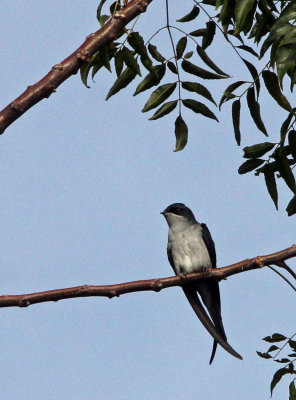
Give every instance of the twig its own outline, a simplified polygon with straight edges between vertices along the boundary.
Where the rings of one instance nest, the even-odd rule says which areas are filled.
[[[28,87],[23,93],[0,112],[0,135],[4,132],[6,128],[22,115],[34,105],[43,99],[48,97],[55,91],[57,87],[71,76],[77,73],[84,61],[89,61],[94,54],[101,48],[111,43],[125,26],[132,20],[140,14],[146,11],[147,6],[154,0],[131,0],[127,6],[116,12],[112,18],[100,29],[96,32],[88,36],[83,44],[74,52],[63,61],[53,66],[50,72],[42,79],[33,85]]]
[[[244,260],[240,262],[218,269],[211,269],[207,271],[199,273],[189,274],[185,277],[172,277],[137,281],[111,285],[95,286],[84,285],[70,288],[51,290],[29,294],[13,295],[6,295],[0,296],[0,307],[26,307],[32,304],[81,297],[86,297],[95,296],[112,298],[124,294],[143,291],[153,291],[158,292],[163,289],[176,286],[183,286],[190,282],[208,278],[213,278],[220,280],[238,273],[258,269],[271,264],[275,264],[291,258],[296,257],[296,246],[295,244],[288,248],[272,254]]]
[[[296,287],[293,285],[291,283],[286,277],[274,268],[272,266],[268,266],[268,268],[269,268],[282,278],[288,285],[292,287],[292,288],[296,293]]]
[[[284,268],[287,272],[291,274],[291,275],[296,281],[296,273],[283,261],[278,261],[280,262],[274,264],[278,266],[279,267]]]

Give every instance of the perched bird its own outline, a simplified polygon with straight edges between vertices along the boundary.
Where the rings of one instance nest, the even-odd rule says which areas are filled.
[[[214,243],[206,224],[197,222],[191,210],[182,203],[174,203],[167,207],[162,213],[169,225],[167,252],[169,261],[176,275],[183,276],[190,273],[203,271],[210,268],[216,268],[216,253]],[[242,357],[228,344],[222,321],[220,295],[219,286],[217,281],[213,279],[204,279],[194,283],[189,283],[184,286],[183,290],[190,304],[198,317],[204,326],[212,336],[214,340],[210,363],[213,361],[218,343],[227,351],[235,357],[242,359]],[[208,311],[209,315],[206,312],[199,298],[198,293]]]

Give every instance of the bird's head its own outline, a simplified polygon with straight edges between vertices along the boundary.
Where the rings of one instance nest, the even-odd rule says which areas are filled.
[[[196,221],[194,215],[190,209],[182,203],[174,203],[170,205],[162,212],[161,213],[165,218],[170,228],[177,224],[182,224],[195,223]]]

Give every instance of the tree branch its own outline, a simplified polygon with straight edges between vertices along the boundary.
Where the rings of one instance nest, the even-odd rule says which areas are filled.
[[[153,291],[158,292],[163,289],[175,286],[183,286],[190,282],[208,278],[214,278],[221,280],[238,273],[258,269],[271,264],[276,264],[291,258],[296,257],[296,243],[288,248],[272,254],[263,256],[258,256],[254,258],[245,260],[219,269],[211,269],[205,272],[190,274],[183,278],[177,276],[165,278],[135,281],[119,284],[99,286],[93,286],[85,285],[69,288],[59,289],[40,292],[30,294],[12,295],[6,295],[0,296],[0,307],[26,307],[32,304],[81,297],[85,297],[96,296],[112,298],[116,296],[118,297],[122,294],[143,291]]]
[[[138,15],[146,11],[147,6],[154,0],[132,0],[124,7],[115,13],[113,17],[100,29],[96,32],[88,36],[83,44],[74,52],[63,61],[53,66],[50,72],[38,82],[33,85],[28,87],[23,93],[0,112],[0,135],[4,132],[7,127],[34,105],[43,99],[48,97],[55,91],[57,87],[72,75],[76,74],[84,61],[89,61],[92,56],[101,48],[112,42],[123,28],[125,26]]]

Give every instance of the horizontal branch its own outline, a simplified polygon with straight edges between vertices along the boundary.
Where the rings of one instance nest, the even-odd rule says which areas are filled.
[[[111,43],[128,23],[140,14],[146,11],[147,7],[153,0],[132,0],[124,7],[115,13],[113,17],[100,29],[96,32],[88,36],[83,44],[74,52],[63,61],[53,66],[50,72],[38,82],[33,85],[28,87],[23,93],[0,112],[0,135],[4,132],[6,128],[34,105],[43,99],[48,97],[55,91],[57,87],[72,75],[76,74],[83,63],[90,60],[93,55],[101,48]]]
[[[0,307],[26,307],[32,304],[81,297],[99,296],[110,298],[124,294],[143,291],[153,291],[158,292],[163,289],[175,286],[184,286],[186,283],[207,278],[214,278],[221,280],[236,274],[264,267],[272,264],[276,265],[296,256],[296,246],[295,244],[288,248],[272,254],[264,256],[259,256],[251,259],[247,259],[237,263],[218,269],[212,269],[199,273],[189,274],[182,278],[177,276],[165,278],[136,281],[112,285],[96,286],[85,285],[69,288],[59,289],[40,292],[30,294],[12,295],[6,295],[0,296]]]

